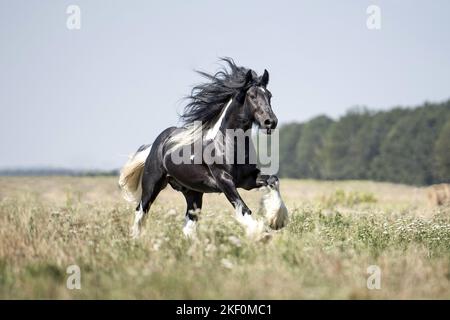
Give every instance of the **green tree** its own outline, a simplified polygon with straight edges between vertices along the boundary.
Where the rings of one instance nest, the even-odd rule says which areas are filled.
[[[329,179],[354,179],[359,178],[358,173],[366,169],[364,168],[359,168],[362,162],[357,159],[361,154],[357,147],[358,134],[361,129],[365,127],[370,119],[367,109],[351,109],[346,115],[339,119],[339,121],[333,123],[327,132],[324,141],[324,147],[321,157],[322,161],[322,177]]]
[[[380,180],[419,185],[430,184],[434,182],[435,163],[433,157],[434,145],[443,124],[446,118],[446,110],[437,106],[428,105],[424,107],[409,111],[399,119],[391,129],[381,145],[380,150],[380,154],[373,162],[380,168],[375,179]]]
[[[388,111],[371,112],[364,108],[351,109],[346,115],[335,121],[324,116],[317,117],[305,123],[291,123],[282,127],[280,131],[280,172],[282,177],[329,179],[370,179],[420,185],[429,184],[450,180],[450,100],[444,103],[434,104],[427,103],[417,108],[398,108]]]
[[[436,176],[442,181],[446,182],[450,182],[450,117],[446,123],[443,127],[440,133],[435,145],[435,158],[437,167]]]
[[[280,165],[279,176],[284,177],[299,178],[298,171],[296,165],[295,152],[294,152],[296,145],[300,138],[302,130],[303,125],[296,123],[291,123],[285,125],[281,127],[280,132],[280,144],[279,157]]]
[[[384,163],[380,159],[381,146],[386,139],[392,128],[400,119],[410,112],[406,109],[397,108],[387,112],[378,112],[374,115],[369,128],[364,131],[364,137],[362,137],[361,142],[365,141],[365,148],[366,152],[364,156],[368,163],[368,167],[367,174],[364,178],[376,180],[383,180],[384,174],[383,175]]]
[[[300,138],[296,146],[295,162],[298,172],[298,176],[302,178],[313,178],[318,179],[322,178],[321,158],[321,154],[323,149],[323,141],[327,131],[333,122],[332,119],[325,116],[319,116],[304,124]]]

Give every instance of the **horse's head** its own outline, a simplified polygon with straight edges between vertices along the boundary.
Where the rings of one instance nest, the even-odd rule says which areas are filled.
[[[245,86],[244,84],[242,95],[243,105],[245,112],[250,118],[254,122],[262,129],[266,129],[268,134],[270,134],[272,130],[276,128],[278,120],[273,111],[271,105],[271,99],[272,95],[267,88],[267,86],[269,79],[269,74],[267,70],[265,70],[263,75],[259,78],[255,76],[253,71],[249,70],[246,75]]]

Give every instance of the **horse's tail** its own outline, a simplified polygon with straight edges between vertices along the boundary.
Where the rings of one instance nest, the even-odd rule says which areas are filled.
[[[151,144],[147,145],[143,145],[138,149],[136,153],[130,156],[127,162],[120,171],[120,175],[118,184],[122,190],[123,197],[128,201],[135,204],[139,203],[141,199],[142,190],[141,186],[141,182],[143,174],[145,164],[146,160],[149,155],[151,148]]]

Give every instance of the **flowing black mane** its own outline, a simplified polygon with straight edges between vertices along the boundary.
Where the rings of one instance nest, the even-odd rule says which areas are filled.
[[[226,104],[234,95],[238,93],[245,84],[246,74],[249,69],[241,66],[237,66],[231,58],[221,58],[220,60],[225,62],[229,68],[224,67],[215,74],[210,74],[200,71],[196,71],[201,75],[211,81],[195,86],[192,90],[190,95],[188,96],[189,102],[185,107],[181,117],[185,124],[196,121],[202,121],[203,124],[209,124],[219,115]],[[257,75],[252,71],[254,75],[254,79],[257,79]]]

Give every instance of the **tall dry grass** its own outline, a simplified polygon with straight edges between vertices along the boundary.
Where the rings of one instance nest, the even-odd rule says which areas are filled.
[[[286,229],[274,233],[268,242],[249,241],[232,216],[232,208],[222,195],[206,195],[196,240],[185,240],[181,231],[185,207],[182,195],[168,189],[163,192],[153,206],[142,236],[138,241],[130,240],[129,231],[134,209],[124,202],[113,178],[53,178],[0,178],[0,299],[25,298],[42,299],[117,298],[180,299],[203,298],[250,299],[325,298],[329,299],[388,298],[450,298],[450,207],[428,208],[425,190],[407,186],[359,181],[327,182],[283,180],[280,186],[291,215],[291,221]],[[81,290],[69,290],[66,286],[66,267],[75,264],[81,267]],[[368,265],[378,265],[382,271],[381,290],[368,290],[366,285]],[[260,193],[243,191],[243,195],[256,216]]]

